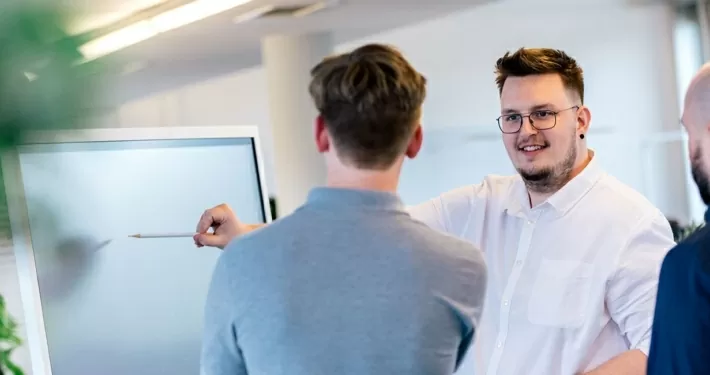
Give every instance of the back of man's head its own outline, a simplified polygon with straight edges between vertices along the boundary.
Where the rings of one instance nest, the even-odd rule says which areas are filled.
[[[426,94],[426,79],[410,65],[400,52],[391,47],[378,44],[368,44],[348,53],[326,58],[311,70],[312,79],[309,90],[341,162],[357,169],[384,170],[392,166],[405,152],[420,121],[422,104]]]
[[[700,70],[693,79],[686,93],[682,122],[689,136],[689,147],[693,177],[698,187],[701,197],[705,203],[710,205],[710,64],[706,64]]]

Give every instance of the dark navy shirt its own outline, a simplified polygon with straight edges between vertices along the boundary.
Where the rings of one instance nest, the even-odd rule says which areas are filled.
[[[710,374],[710,226],[706,225],[670,251],[664,261],[661,269],[648,366],[648,375],[701,375]],[[710,222],[710,208],[705,215],[705,222]]]

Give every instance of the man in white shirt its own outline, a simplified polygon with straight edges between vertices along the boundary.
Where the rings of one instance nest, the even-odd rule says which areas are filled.
[[[670,226],[664,215],[640,194],[603,171],[585,142],[592,115],[584,103],[583,73],[576,61],[561,51],[550,49],[521,49],[499,59],[496,65],[501,107],[498,123],[509,157],[520,174],[512,176],[489,176],[480,184],[462,187],[410,208],[411,215],[435,228],[470,241],[483,250],[489,271],[489,279],[482,319],[472,354],[458,373],[466,375],[606,375],[645,375],[660,263],[674,243]],[[217,245],[254,228],[237,220],[227,208],[219,207],[205,212],[195,240],[198,245]],[[210,225],[217,228],[214,234],[205,234]]]

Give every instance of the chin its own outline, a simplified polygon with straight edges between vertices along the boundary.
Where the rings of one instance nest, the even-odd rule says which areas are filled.
[[[534,173],[538,171],[548,169],[548,166],[543,164],[544,163],[536,162],[523,161],[516,166],[518,170],[520,170],[525,171],[530,173]]]

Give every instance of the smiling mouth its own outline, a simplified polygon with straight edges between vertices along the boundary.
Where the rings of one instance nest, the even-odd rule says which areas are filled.
[[[529,145],[527,146],[519,147],[519,151],[528,152],[532,152],[539,151],[548,147],[549,146],[539,145]]]

